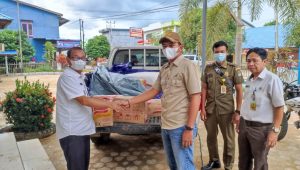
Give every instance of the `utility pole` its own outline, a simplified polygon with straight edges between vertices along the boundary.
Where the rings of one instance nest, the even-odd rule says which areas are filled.
[[[276,51],[275,57],[278,58],[279,47],[278,46],[278,12],[277,5],[275,5],[275,11],[274,9],[275,15],[275,53]]]
[[[82,25],[82,39],[83,43],[82,44],[84,50],[85,47],[85,40],[84,27],[84,23],[83,25],[84,21],[82,19],[81,23],[82,21],[81,27]]]
[[[17,3],[17,8],[18,22],[19,39],[19,53],[21,61],[20,66],[21,70],[23,67],[23,58],[22,49],[22,45],[21,30],[20,15],[19,2],[18,0],[16,1]]]
[[[82,23],[81,21],[83,20],[79,19],[79,23],[80,33],[80,41],[81,47],[83,47],[82,40],[82,25],[81,27]]]
[[[107,27],[109,28],[107,28],[109,31],[109,40],[111,47],[112,45],[112,24],[116,25],[115,24],[115,21],[112,22],[111,19],[110,21],[106,21]]]
[[[237,30],[236,31],[235,50],[235,64],[238,64],[236,65],[241,66],[242,62],[242,43],[243,39],[241,38],[243,38],[242,29],[243,26],[240,24],[243,24],[238,22],[242,22],[242,17],[241,19],[242,13],[242,4],[241,0],[238,0],[237,3],[237,20],[239,21],[236,21]]]
[[[201,70],[203,76],[204,70],[204,69],[206,61],[206,22],[207,6],[207,0],[204,0],[203,3],[202,19],[202,63]]]

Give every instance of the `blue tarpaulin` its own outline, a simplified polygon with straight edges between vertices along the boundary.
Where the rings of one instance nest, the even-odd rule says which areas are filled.
[[[91,96],[98,95],[117,95],[132,96],[136,96],[142,93],[146,90],[142,83],[139,79],[130,77],[128,77],[125,75],[116,73],[108,72],[107,68],[103,67],[105,66],[101,66],[96,69],[96,70],[92,75],[92,76],[89,83],[89,93]]]

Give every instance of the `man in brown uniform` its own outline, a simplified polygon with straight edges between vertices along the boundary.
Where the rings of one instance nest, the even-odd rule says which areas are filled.
[[[239,67],[231,63],[226,62],[226,58],[228,46],[224,41],[218,41],[213,46],[214,57],[216,61],[212,64],[206,66],[202,80],[202,103],[203,103],[201,111],[201,119],[205,121],[205,125],[207,132],[207,142],[209,154],[209,163],[204,168],[205,170],[209,170],[213,168],[220,168],[221,164],[219,160],[218,145],[217,137],[218,133],[218,124],[223,136],[224,143],[223,158],[224,168],[230,170],[232,167],[234,162],[235,148],[235,138],[234,123],[236,122],[234,114],[238,114],[240,111],[242,100],[242,86],[243,78]],[[236,110],[235,108],[233,95],[234,91],[234,86],[236,91]]]
[[[168,59],[168,63],[163,65],[156,81],[151,89],[138,96],[132,98],[126,102],[121,103],[121,105],[129,106],[133,104],[143,102],[153,98],[162,91],[163,95],[161,98],[162,105],[161,126],[161,132],[164,148],[170,169],[173,170],[195,170],[194,158],[193,153],[194,148],[193,147],[194,139],[197,133],[197,127],[195,123],[200,102],[201,95],[200,94],[201,89],[200,72],[199,68],[189,60],[184,58],[182,54],[183,50],[182,42],[178,34],[173,32],[167,32],[166,35],[159,40],[163,47],[163,53]]]

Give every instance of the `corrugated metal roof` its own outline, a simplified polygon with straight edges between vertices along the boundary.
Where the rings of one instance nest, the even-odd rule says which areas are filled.
[[[0,13],[0,20],[12,20],[12,18],[4,14]]]
[[[243,44],[243,48],[252,48],[256,47],[265,48],[275,48],[275,26],[267,26],[263,27],[249,28],[245,30],[245,40]],[[279,48],[285,47],[285,43],[284,43],[288,30],[288,28],[282,25],[279,25],[278,28],[278,44]]]

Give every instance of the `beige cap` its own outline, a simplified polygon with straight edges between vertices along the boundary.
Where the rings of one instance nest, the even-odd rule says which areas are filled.
[[[176,42],[180,42],[178,43],[183,44],[180,37],[178,33],[174,32],[167,31],[169,32],[166,32],[164,36],[158,41],[160,42],[158,43],[163,44],[161,43],[167,40],[168,40],[174,43]]]

